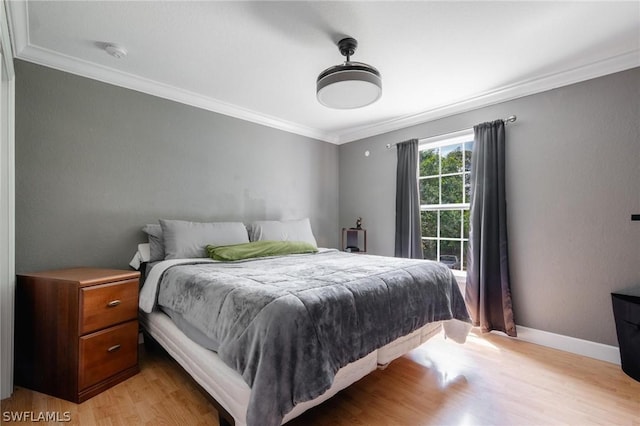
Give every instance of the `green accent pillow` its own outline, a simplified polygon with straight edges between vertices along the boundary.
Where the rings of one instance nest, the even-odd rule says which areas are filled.
[[[207,253],[211,259],[223,261],[231,261],[262,257],[281,255],[309,253],[315,253],[319,250],[311,244],[305,242],[295,241],[258,241],[254,242],[223,246],[219,246],[207,245]]]

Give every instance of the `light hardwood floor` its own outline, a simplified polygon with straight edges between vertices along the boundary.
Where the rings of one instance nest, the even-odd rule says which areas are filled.
[[[326,402],[289,423],[293,426],[322,425],[510,425],[640,425],[640,383],[627,376],[615,365],[511,339],[496,334],[482,335],[472,333],[465,345],[459,345],[439,335],[409,354],[393,362],[387,369],[374,372]],[[216,411],[190,379],[167,355],[160,352],[147,353],[141,346],[140,374],[79,405],[20,388],[8,399],[2,401],[2,412],[19,411],[70,411],[72,424],[87,425],[217,425]]]

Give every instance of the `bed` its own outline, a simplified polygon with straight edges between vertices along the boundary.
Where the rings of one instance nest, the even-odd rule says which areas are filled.
[[[222,408],[221,422],[239,425],[279,425],[297,416],[373,371],[421,344],[443,329],[447,337],[462,344],[471,327],[463,299],[452,272],[445,266],[435,262],[346,253],[331,249],[318,249],[306,220],[293,223],[284,222],[213,226],[176,221],[162,221],[164,257],[149,268],[140,295],[140,319],[145,332],[163,347]],[[263,246],[278,250],[237,258],[238,250],[263,250]],[[209,257],[202,258],[203,244]]]

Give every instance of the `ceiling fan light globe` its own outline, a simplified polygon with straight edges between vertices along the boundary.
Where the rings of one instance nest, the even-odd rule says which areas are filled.
[[[347,62],[347,63],[329,68],[320,74],[317,80],[317,99],[321,104],[330,108],[341,109],[351,109],[363,107],[371,104],[375,102],[381,97],[382,93],[381,77],[379,72],[375,68],[365,64]]]

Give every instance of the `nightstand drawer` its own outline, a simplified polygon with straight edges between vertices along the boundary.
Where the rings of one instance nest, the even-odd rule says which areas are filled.
[[[130,367],[137,365],[138,323],[136,319],[80,338],[79,351],[79,390],[84,389]]]
[[[103,328],[129,320],[137,318],[138,298],[138,279],[132,279],[113,283],[81,288],[80,303],[80,328],[79,333],[83,334]]]

